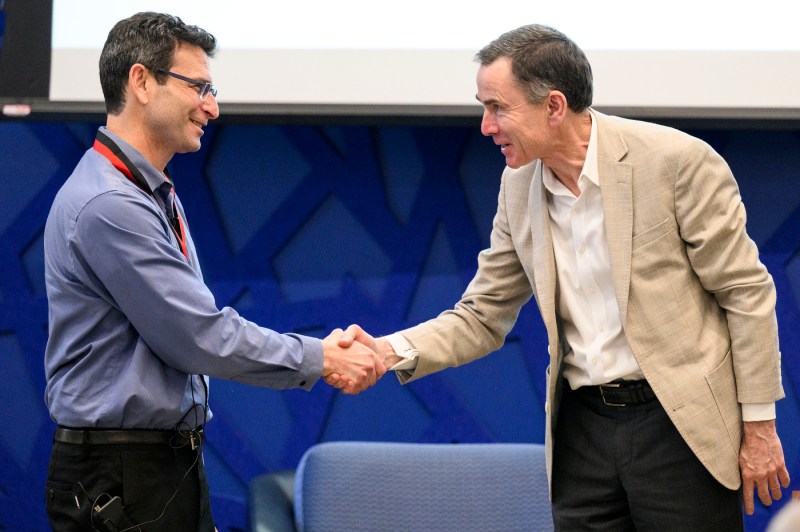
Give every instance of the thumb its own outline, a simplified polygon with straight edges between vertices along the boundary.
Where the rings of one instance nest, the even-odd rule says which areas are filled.
[[[361,330],[359,326],[355,325],[350,325],[340,336],[337,343],[342,348],[349,348],[356,340]]]

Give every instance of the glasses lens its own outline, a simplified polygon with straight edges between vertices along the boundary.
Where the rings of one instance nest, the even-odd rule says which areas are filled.
[[[216,98],[217,90],[213,88],[212,83],[206,83],[201,86],[201,89],[199,95],[202,101],[207,97],[209,93]]]

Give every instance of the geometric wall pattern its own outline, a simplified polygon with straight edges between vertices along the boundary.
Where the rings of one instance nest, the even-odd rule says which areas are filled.
[[[199,153],[176,156],[170,167],[196,243],[205,278],[220,306],[232,305],[250,320],[281,332],[295,331],[317,336],[355,322],[376,334],[386,334],[428,318],[453,305],[474,273],[477,254],[488,242],[503,160],[495,146],[473,126],[261,125],[210,125]],[[220,532],[244,530],[247,482],[259,473],[294,468],[303,452],[318,441],[365,440],[413,442],[542,442],[544,429],[543,406],[546,339],[534,304],[527,306],[503,349],[482,360],[401,386],[391,374],[361,396],[341,396],[321,382],[311,391],[275,391],[212,379],[210,401],[215,417],[208,427],[205,457],[211,484],[213,509]],[[47,336],[47,309],[43,280],[42,230],[53,197],[95,135],[96,123],[9,122],[0,122],[0,480],[0,530],[48,531],[44,510],[44,484],[53,428],[43,401],[44,383],[42,359]],[[800,133],[786,130],[713,129],[689,131],[707,140],[727,159],[738,179],[748,213],[748,228],[776,282],[786,398],[778,403],[778,425],[793,481],[790,489],[800,490],[800,403]],[[774,509],[759,508],[756,516],[746,519],[747,531],[763,530]]]

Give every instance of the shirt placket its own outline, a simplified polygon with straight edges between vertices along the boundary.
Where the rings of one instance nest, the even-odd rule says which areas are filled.
[[[605,366],[602,359],[602,351],[603,339],[607,330],[606,310],[604,298],[598,284],[596,275],[597,257],[596,250],[591,247],[590,221],[587,217],[590,209],[594,194],[591,186],[584,186],[581,194],[570,211],[570,220],[579,286],[590,310],[593,327],[592,331],[581,331],[585,333],[594,332],[592,338],[583,338],[587,346],[586,361],[586,369],[592,382],[598,382],[602,380]]]

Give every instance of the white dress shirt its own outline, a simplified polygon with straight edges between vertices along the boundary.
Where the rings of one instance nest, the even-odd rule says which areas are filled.
[[[592,119],[591,134],[585,161],[578,183],[581,194],[577,197],[560,182],[549,167],[543,166],[543,183],[546,190],[559,290],[559,303],[558,312],[563,324],[565,337],[571,349],[565,356],[564,375],[573,390],[581,386],[603,384],[617,379],[636,380],[644,378],[623,331],[621,316],[614,289],[599,181],[597,157],[596,121]]]

